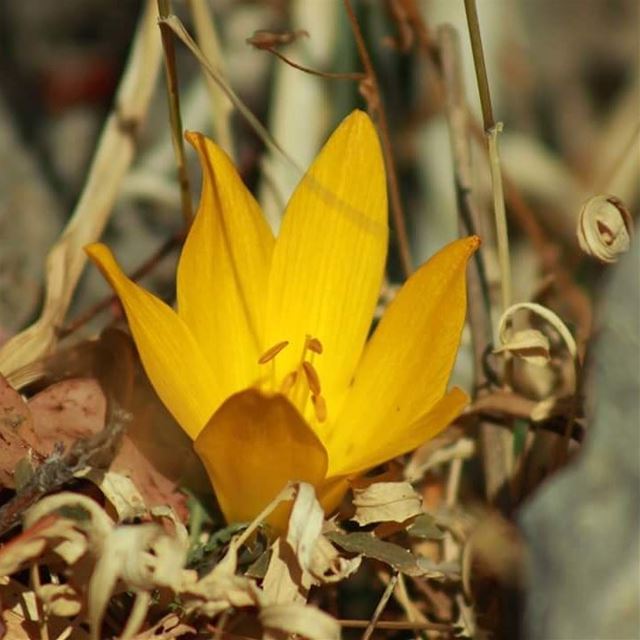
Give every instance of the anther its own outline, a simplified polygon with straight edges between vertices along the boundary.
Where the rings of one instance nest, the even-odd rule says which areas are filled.
[[[267,350],[258,360],[258,364],[266,364],[278,355],[289,343],[288,341],[283,341],[276,344]]]
[[[292,371],[284,377],[281,387],[281,393],[286,395],[292,389],[296,382],[297,378],[297,371]]]
[[[323,350],[323,346],[319,339],[311,337],[308,337],[306,343],[306,348],[311,351],[318,354],[322,354]]]
[[[307,361],[303,361],[302,365],[308,384],[309,388],[314,396],[319,396],[321,392],[321,387],[319,378],[318,374],[316,370],[311,363]]]
[[[311,397],[315,412],[316,417],[319,422],[324,422],[327,417],[327,409],[326,402],[323,396],[319,395],[312,395]]]

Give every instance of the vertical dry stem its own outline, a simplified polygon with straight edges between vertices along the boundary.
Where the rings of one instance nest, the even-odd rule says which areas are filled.
[[[173,145],[175,154],[180,188],[181,206],[185,227],[189,228],[193,215],[193,209],[184,146],[182,125],[179,100],[179,88],[176,70],[175,55],[175,49],[172,31],[160,20],[159,25],[164,53],[168,103]],[[157,0],[159,16],[164,19],[168,18],[171,12],[170,7],[170,0]]]

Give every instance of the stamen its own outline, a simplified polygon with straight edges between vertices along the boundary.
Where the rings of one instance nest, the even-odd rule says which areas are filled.
[[[281,387],[281,393],[285,395],[289,393],[295,384],[297,379],[297,371],[292,371],[284,377]]]
[[[306,343],[306,348],[311,351],[318,354],[323,354],[323,346],[319,339],[310,337],[308,337]]]
[[[327,417],[327,409],[326,402],[323,396],[314,394],[311,397],[315,412],[317,418],[319,422],[324,422]]]
[[[321,392],[321,387],[319,378],[318,374],[316,370],[310,362],[304,361],[302,364],[303,370],[307,379],[308,385],[313,395],[319,396]]]
[[[258,364],[266,364],[278,355],[289,343],[289,341],[283,341],[276,344],[267,350],[258,360]]]

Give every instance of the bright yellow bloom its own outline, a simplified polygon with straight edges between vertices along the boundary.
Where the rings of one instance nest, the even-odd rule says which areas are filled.
[[[480,241],[475,237],[454,241],[414,273],[391,304],[370,340],[366,342],[383,277],[388,239],[387,202],[385,172],[377,135],[368,117],[358,110],[345,119],[328,141],[294,192],[284,215],[279,236],[275,240],[258,205],[241,180],[227,155],[211,141],[194,132],[186,136],[198,152],[203,171],[203,185],[199,209],[182,252],[177,275],[177,312],[125,277],[105,245],[94,244],[86,249],[121,299],[144,366],[161,399],[193,441],[209,475],[227,521],[249,521],[290,481],[301,480],[313,483],[327,512],[335,507],[347,488],[346,480],[416,447],[439,432],[459,414],[468,399],[460,389],[445,392],[459,342],[466,309],[465,267]]]

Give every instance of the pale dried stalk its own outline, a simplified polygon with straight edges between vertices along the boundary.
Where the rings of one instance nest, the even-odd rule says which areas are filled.
[[[438,42],[441,54],[443,83],[445,92],[447,117],[452,153],[460,226],[463,233],[476,233],[482,224],[482,214],[473,196],[471,176],[471,159],[469,129],[469,117],[462,74],[459,38],[454,28],[449,25],[444,25],[438,29]],[[490,310],[491,303],[482,255],[495,249],[487,242],[470,264],[468,275],[468,313],[471,332],[474,363],[474,390],[476,394],[481,393],[487,382],[484,373],[484,354],[492,338]],[[485,476],[485,494],[491,502],[498,501],[505,510],[508,506],[508,497],[503,490],[507,485],[512,470],[511,437],[509,432],[491,420],[483,419],[479,425],[479,440]]]
[[[208,60],[218,71],[220,75],[224,76],[224,63],[220,44],[214,20],[214,16],[209,3],[205,0],[190,0],[190,5],[197,41],[204,55]],[[209,95],[210,108],[214,137],[218,145],[225,150],[231,158],[235,157],[230,121],[233,110],[233,105],[226,94],[222,91],[216,82],[208,75],[204,74],[206,84]]]
[[[21,387],[38,378],[42,372],[36,361],[51,352],[58,340],[57,329],[61,326],[86,260],[83,247],[99,238],[109,217],[122,180],[134,157],[137,131],[145,116],[157,78],[161,60],[161,44],[156,25],[155,2],[148,0],[138,26],[131,54],[115,99],[115,106],[106,122],[82,193],[72,216],[58,241],[51,250],[47,259],[46,292],[44,307],[39,319],[32,325],[15,336],[0,349],[0,371],[14,387]]]

